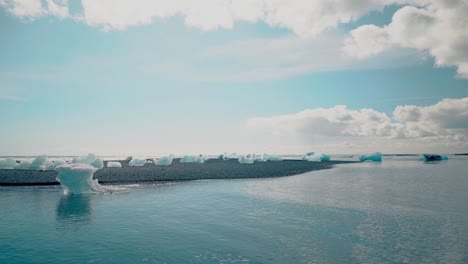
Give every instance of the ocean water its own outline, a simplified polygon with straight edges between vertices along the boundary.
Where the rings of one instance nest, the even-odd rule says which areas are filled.
[[[105,193],[89,195],[64,195],[61,186],[43,187],[0,187],[0,263],[265,263],[468,263],[468,159],[464,157],[452,157],[447,161],[435,163],[423,163],[415,157],[384,157],[383,163],[364,163],[340,165],[330,170],[310,172],[301,175],[270,179],[226,180],[208,180],[156,185],[121,185],[105,186]]]

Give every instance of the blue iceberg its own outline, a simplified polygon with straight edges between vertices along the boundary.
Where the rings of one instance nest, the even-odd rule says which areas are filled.
[[[377,152],[373,153],[365,155],[361,155],[359,158],[360,161],[362,162],[366,161],[381,162],[382,160],[382,154],[380,152]]]
[[[154,164],[160,166],[168,166],[172,164],[174,156],[172,155],[168,155],[170,156],[165,156],[158,158],[154,158],[153,161]]]
[[[240,164],[253,164],[255,160],[255,154],[249,154],[247,155],[241,155],[238,160]]]
[[[7,159],[0,160],[0,169],[14,169],[18,167],[19,165],[16,161],[16,160],[11,158],[7,158]]]
[[[110,168],[121,168],[122,166],[120,162],[114,161],[111,161],[107,162],[107,167]]]
[[[146,159],[132,158],[129,162],[129,166],[134,167],[144,166],[146,163]]]
[[[182,163],[204,163],[204,162],[206,159],[206,157],[200,154],[201,155],[196,156],[188,155],[183,156],[181,160],[179,161]]]
[[[317,162],[330,161],[330,156],[325,154],[321,154],[313,152],[308,152],[303,156],[303,160]]]
[[[58,173],[57,179],[64,188],[65,193],[78,194],[93,193],[100,190],[101,188],[97,180],[93,180],[93,176],[97,168],[88,164],[67,164],[58,166],[55,169]]]

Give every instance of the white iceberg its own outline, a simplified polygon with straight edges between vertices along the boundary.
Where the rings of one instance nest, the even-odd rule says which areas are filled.
[[[129,163],[129,166],[133,167],[138,166],[144,166],[146,163],[146,159],[132,158]]]
[[[107,162],[107,167],[110,168],[121,168],[122,166],[120,162],[114,161],[111,161]]]
[[[279,157],[280,156],[270,155],[264,154],[264,160],[267,161],[283,161],[283,158]]]
[[[16,160],[11,158],[8,158],[0,160],[0,169],[14,169],[18,167],[19,165],[16,161]]]
[[[204,162],[206,159],[206,157],[200,154],[201,155],[195,156],[191,155],[187,155],[183,156],[181,160],[179,161],[182,163],[204,163]]]
[[[40,155],[33,159],[33,160],[29,166],[28,169],[31,170],[52,170],[54,169],[54,165],[52,161],[50,161],[47,157],[47,155]]]
[[[377,152],[373,153],[365,155],[361,155],[359,158],[359,159],[361,162],[368,161],[381,162],[382,160],[382,154],[380,152]]]
[[[312,152],[308,152],[303,156],[303,160],[308,161],[317,162],[330,161],[330,157],[329,155]]]
[[[237,159],[241,157],[239,155],[235,153],[231,153],[225,152],[224,154],[220,154],[218,157],[218,159],[225,160],[233,159]]]
[[[255,160],[255,154],[249,154],[247,155],[241,155],[238,160],[240,164],[253,164]]]
[[[55,160],[54,162],[53,160],[54,166],[55,167],[67,164],[67,162],[63,160]]]
[[[165,156],[158,158],[154,158],[153,161],[154,164],[160,166],[168,166],[172,164],[174,156],[172,155],[168,155],[170,156]]]
[[[94,154],[92,153],[90,153],[86,156],[73,158],[72,163],[75,164],[85,164],[90,165],[98,169],[100,169],[104,167],[103,161]]]
[[[57,166],[55,169],[58,173],[57,179],[63,187],[65,189],[65,193],[78,194],[93,193],[100,190],[100,186],[97,180],[92,179],[95,171],[98,169],[88,164],[67,164],[65,165]]]

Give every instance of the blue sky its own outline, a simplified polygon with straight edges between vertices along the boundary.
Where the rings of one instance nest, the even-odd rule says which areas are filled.
[[[382,34],[395,34],[390,28],[398,21],[391,17],[407,5],[392,5],[358,12],[360,18],[331,26],[325,25],[310,33],[303,29],[316,28],[315,24],[306,27],[281,20],[277,25],[267,19],[254,21],[235,20],[232,29],[217,21],[216,16],[208,22],[187,22],[188,13],[160,17],[156,14],[145,14],[153,19],[143,22],[96,15],[88,17],[84,1],[56,1],[60,5],[69,7],[66,16],[53,13],[51,4],[42,3],[42,12],[18,11],[16,2],[2,0],[0,4],[0,120],[0,155],[33,155],[45,153],[52,155],[82,154],[93,152],[103,155],[161,155],[169,153],[217,153],[226,151],[289,154],[315,150],[331,153],[351,153],[372,151],[395,152],[434,151],[453,152],[468,151],[465,135],[467,127],[443,127],[441,119],[433,120],[431,116],[451,116],[461,125],[467,120],[468,80],[463,77],[465,61],[445,61],[452,56],[438,53],[439,48],[400,39],[400,35],[391,37],[392,46],[380,43]],[[365,131],[361,129],[369,116],[366,111],[352,114],[361,109],[369,109],[385,116]],[[363,46],[359,43],[375,43],[368,39],[363,42],[359,38],[373,36],[378,33],[378,45]],[[352,35],[364,25],[375,25],[371,33]],[[317,133],[322,119],[335,130]],[[341,123],[335,119],[337,114],[353,116],[351,122]],[[406,105],[416,106],[404,109],[404,118],[393,113],[397,107]],[[437,15],[439,10],[447,7],[434,5],[433,9],[416,6],[417,10],[425,8]],[[345,45],[359,56],[344,55]],[[406,119],[417,110],[419,120]],[[347,109],[331,110],[338,105],[344,105]],[[460,99],[441,104],[445,98]],[[459,53],[468,53],[466,45]],[[213,15],[209,5],[208,10],[206,16]],[[382,123],[389,124],[382,133]],[[445,65],[435,65],[443,60]]]

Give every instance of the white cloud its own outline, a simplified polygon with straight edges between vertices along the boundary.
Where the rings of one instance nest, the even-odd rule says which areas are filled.
[[[42,5],[41,0],[4,0],[0,1],[0,6],[4,6],[6,10],[16,16],[21,17],[29,18],[33,19],[38,17],[42,15],[43,10],[42,9]]]
[[[350,33],[345,43],[344,51],[349,55],[359,58],[366,58],[384,51],[393,45],[425,51],[435,58],[436,66],[446,67],[447,66],[456,66],[459,77],[468,78],[468,28],[468,1],[462,0],[452,0],[448,1],[432,1],[424,7],[404,6],[394,14],[392,21],[389,25],[382,27],[378,27],[370,25],[361,26]]]
[[[421,148],[425,148],[423,142],[433,142],[432,147],[449,145],[453,147],[458,143],[460,147],[468,147],[467,141],[468,133],[468,97],[461,99],[445,99],[433,105],[422,107],[408,105],[404,106],[397,106],[391,117],[384,113],[371,109],[350,110],[345,106],[337,106],[326,109],[322,108],[305,110],[298,113],[262,118],[252,118],[247,121],[247,127],[256,133],[270,138],[275,142],[288,142],[292,139],[299,139],[295,144],[306,144],[321,142],[349,142],[366,140],[370,142],[377,141],[391,149],[391,142],[401,142],[406,140],[408,149],[417,141]]]

